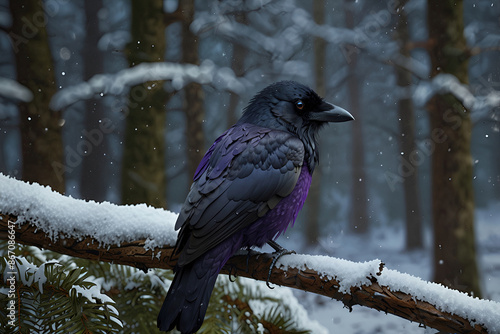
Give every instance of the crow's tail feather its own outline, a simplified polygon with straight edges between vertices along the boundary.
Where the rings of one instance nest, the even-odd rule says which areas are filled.
[[[216,281],[218,272],[206,271],[197,265],[198,261],[196,261],[178,269],[165,299],[157,319],[157,326],[162,331],[169,331],[176,327],[181,333],[186,334],[195,332],[201,327],[208,305],[211,294]]]

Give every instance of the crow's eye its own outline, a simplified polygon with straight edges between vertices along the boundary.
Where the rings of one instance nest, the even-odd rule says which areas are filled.
[[[303,104],[302,100],[297,100],[295,103],[296,108],[300,110],[302,110],[304,107],[304,102]]]

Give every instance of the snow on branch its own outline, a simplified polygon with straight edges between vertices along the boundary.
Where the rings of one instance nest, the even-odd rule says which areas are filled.
[[[61,90],[55,94],[51,101],[50,107],[55,110],[60,110],[78,101],[88,99],[98,94],[107,95],[107,94],[116,95],[124,94],[129,87],[151,81],[170,80],[174,89],[179,90],[189,83],[194,82],[201,84],[210,84],[221,90],[228,90],[241,95],[245,90],[247,85],[245,79],[237,78],[232,70],[227,67],[218,68],[211,60],[205,60],[199,65],[163,62],[143,63],[136,66],[124,69],[114,74],[98,74],[89,79],[89,80]]]
[[[72,238],[78,242],[90,237],[97,246],[104,248],[112,244],[117,245],[141,239],[145,240],[146,250],[169,244],[174,244],[177,237],[174,226],[177,215],[171,212],[146,206],[145,204],[137,205],[124,205],[120,206],[106,202],[101,203],[79,200],[54,192],[48,187],[35,184],[29,184],[4,175],[0,173],[0,213],[16,215],[20,225],[27,221],[35,230],[40,230],[51,240],[56,242],[61,238]]]
[[[471,118],[475,121],[486,116],[490,110],[499,106],[500,104],[500,92],[492,88],[485,87],[482,91],[487,90],[486,95],[480,95],[471,90],[470,86],[462,83],[452,74],[443,73],[436,76],[431,81],[421,81],[417,87],[413,96],[417,104],[424,105],[436,94],[444,94],[448,93],[452,94],[468,109],[472,111]]]
[[[0,238],[7,239],[15,231],[15,242],[36,246],[73,256],[134,266],[142,269],[153,268],[172,269],[176,259],[171,259],[176,233],[173,227],[177,215],[170,212],[142,205],[124,206],[73,199],[36,184],[29,184],[0,174]],[[360,263],[325,256],[295,255],[282,256],[272,271],[269,283],[295,288],[330,297],[342,301],[346,306],[361,305],[396,315],[445,332],[460,332],[491,333],[500,332],[500,303],[471,297],[464,293],[402,273],[388,269],[378,260]],[[269,267],[272,261],[272,255],[258,252],[243,252],[232,257],[221,273],[267,281]]]
[[[33,98],[33,93],[26,87],[14,80],[2,77],[0,77],[0,95],[10,99],[15,99],[24,102],[30,102]]]

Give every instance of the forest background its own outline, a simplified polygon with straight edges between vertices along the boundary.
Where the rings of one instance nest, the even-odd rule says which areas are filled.
[[[430,279],[477,296],[498,299],[498,293],[490,289],[483,272],[500,273],[500,263],[478,261],[477,210],[490,211],[490,220],[497,222],[500,197],[500,63],[500,6],[493,1],[457,1],[450,4],[440,0],[382,1],[180,1],[13,1],[0,1],[0,172],[23,180],[37,182],[76,198],[122,204],[144,203],[177,212],[185,197],[198,162],[215,138],[237,120],[247,102],[258,90],[277,80],[297,80],[312,87],[325,99],[349,110],[357,121],[324,129],[320,140],[321,160],[305,207],[294,229],[286,232],[298,251],[338,255],[342,237],[355,236],[360,243],[372,239],[402,246],[398,251],[429,256]],[[487,254],[500,254],[500,227],[494,223]]]

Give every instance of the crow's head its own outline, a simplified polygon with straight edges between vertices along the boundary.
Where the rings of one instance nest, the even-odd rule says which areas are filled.
[[[245,109],[244,114],[239,122],[250,123],[266,127],[287,131],[298,134],[305,129],[317,131],[322,125],[328,122],[340,122],[349,121],[354,119],[352,115],[344,109],[326,102],[321,98],[311,89],[299,83],[292,81],[281,81],[268,86],[257,94],[253,98]]]
[[[344,109],[329,103],[325,101],[320,97],[310,88],[294,81],[280,81],[265,88],[256,95],[245,109],[243,115],[238,123],[249,123],[278,130],[286,131],[297,135],[303,142],[308,153],[309,167],[313,169],[318,159],[317,143],[316,136],[320,128],[325,124],[329,122],[342,122],[354,120],[354,117]]]

